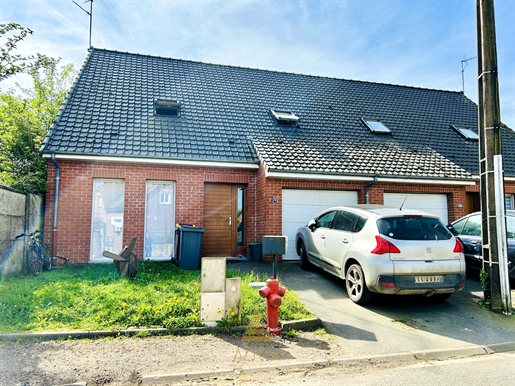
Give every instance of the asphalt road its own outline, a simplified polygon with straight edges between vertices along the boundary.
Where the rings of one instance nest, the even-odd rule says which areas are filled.
[[[513,378],[509,370],[505,371],[502,369],[512,369],[515,364],[515,351],[500,354],[484,355],[475,357],[457,358],[449,359],[445,361],[433,360],[413,362],[391,363],[378,365],[364,363],[359,366],[330,366],[313,371],[307,371],[285,372],[274,374],[268,380],[259,378],[254,374],[243,374],[237,378],[237,383],[233,380],[217,379],[215,385],[220,386],[227,386],[237,384],[258,386],[267,385],[295,386],[300,385],[321,386],[332,385],[389,386],[410,385],[430,386],[455,385],[464,384],[470,386],[497,385],[495,386],[513,385]],[[186,382],[181,385],[193,385],[198,383]]]
[[[351,356],[369,356],[397,353],[442,350],[448,350],[476,345],[486,346],[515,341],[515,315],[509,316],[493,312],[481,306],[483,293],[480,283],[476,280],[468,280],[464,290],[453,295],[445,302],[436,302],[428,298],[416,296],[381,296],[369,305],[361,306],[352,302],[347,295],[343,281],[318,269],[307,271],[301,270],[298,263],[286,262],[277,264],[277,275],[282,285],[295,291],[308,309],[322,320],[323,327],[338,340],[338,344],[344,345]],[[244,270],[252,270],[272,275],[272,263],[252,262],[244,262],[234,266]],[[512,291],[512,299],[515,299],[515,291]]]

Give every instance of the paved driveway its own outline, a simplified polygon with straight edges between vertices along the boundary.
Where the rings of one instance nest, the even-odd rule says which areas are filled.
[[[278,278],[283,286],[294,290],[308,309],[322,320],[324,329],[335,336],[338,344],[345,345],[350,354],[361,356],[424,350],[436,350],[458,348],[474,345],[488,345],[515,341],[515,317],[494,313],[481,307],[482,291],[479,281],[468,280],[464,290],[453,295],[446,302],[436,302],[428,298],[405,296],[382,296],[369,305],[361,306],[352,302],[347,295],[344,282],[318,269],[307,271],[301,270],[297,262],[278,263],[277,270]],[[244,262],[234,266],[246,270],[250,269],[272,275],[272,263]],[[514,290],[511,298],[515,298]]]

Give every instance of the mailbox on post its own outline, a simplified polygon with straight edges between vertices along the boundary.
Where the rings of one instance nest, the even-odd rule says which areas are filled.
[[[273,254],[274,259],[273,264],[273,278],[276,279],[276,254],[285,254],[287,249],[287,236],[263,236],[262,241],[262,254]]]
[[[262,254],[285,254],[287,247],[287,236],[264,236],[262,240]]]

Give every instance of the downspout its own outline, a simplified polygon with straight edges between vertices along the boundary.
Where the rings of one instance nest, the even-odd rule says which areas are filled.
[[[373,185],[377,183],[378,177],[379,176],[374,176],[373,181],[366,185],[365,190],[365,204],[369,204],[369,188]]]
[[[52,236],[52,252],[53,256],[57,256],[56,246],[57,244],[57,222],[59,195],[60,170],[60,167],[55,158],[55,153],[51,153],[51,159],[56,168],[55,186],[54,197],[54,209],[53,213]]]

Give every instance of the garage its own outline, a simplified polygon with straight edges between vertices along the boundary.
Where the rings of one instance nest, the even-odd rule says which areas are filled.
[[[419,194],[397,193],[384,193],[384,204],[390,206],[401,207],[405,208],[422,210],[439,216],[444,224],[448,224],[448,209],[447,194]]]
[[[325,209],[330,207],[354,204],[358,204],[358,195],[356,191],[309,190],[291,189],[282,189],[282,234],[288,237],[288,244],[287,253],[283,256],[283,260],[294,260],[299,258],[295,250],[295,237],[297,229],[302,226],[306,225],[309,220]]]

